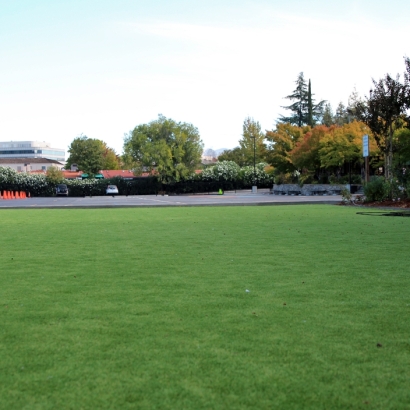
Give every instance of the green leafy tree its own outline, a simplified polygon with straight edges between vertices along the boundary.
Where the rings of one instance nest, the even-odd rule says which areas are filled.
[[[393,135],[395,130],[401,127],[402,122],[406,115],[408,104],[407,99],[410,91],[410,85],[408,81],[401,83],[399,74],[394,78],[388,74],[378,81],[372,80],[374,86],[369,95],[364,101],[358,101],[354,107],[356,115],[358,115],[364,123],[368,125],[374,136],[378,146],[385,156],[385,177],[390,180],[393,175]]]
[[[254,162],[254,157],[256,163],[263,162],[265,158],[266,154],[266,146],[264,142],[265,137],[261,130],[260,124],[251,117],[247,117],[244,121],[243,126],[243,131],[241,140],[239,142],[245,161],[244,165],[252,165]]]
[[[138,175],[144,172],[155,172],[158,176],[160,181],[164,183],[178,181],[187,177],[194,172],[200,163],[201,155],[203,151],[203,145],[197,128],[188,123],[177,122],[162,115],[158,115],[158,119],[147,124],[142,124],[135,127],[124,139],[124,148],[125,158],[133,164],[134,172]]]
[[[103,153],[103,162],[102,169],[107,170],[117,170],[121,168],[120,163],[120,159],[119,157],[114,150],[106,145],[106,143],[101,141],[103,148],[104,152]]]
[[[54,166],[52,166],[48,168],[46,174],[46,178],[47,182],[53,185],[55,185],[61,183],[64,179],[64,177],[63,172],[56,167]]]
[[[69,167],[73,164],[77,164],[78,168],[85,173],[92,177],[100,172],[103,168],[104,148],[101,140],[88,138],[87,136],[81,135],[73,140],[68,150],[69,156],[66,166]]]
[[[406,166],[410,165],[410,129],[403,127],[394,132],[393,141],[394,139],[395,155],[395,162],[397,167],[402,168],[405,164]]]
[[[240,167],[244,166],[248,163],[248,159],[241,147],[236,147],[230,150],[226,150],[221,154],[218,157],[218,161],[222,162],[225,161],[232,161],[239,165]]]

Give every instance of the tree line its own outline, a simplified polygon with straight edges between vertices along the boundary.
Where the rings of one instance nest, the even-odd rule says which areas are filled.
[[[410,120],[408,112],[410,108],[410,62],[406,57],[403,82],[399,75],[393,77],[387,74],[380,80],[373,80],[373,86],[368,95],[361,99],[355,89],[349,97],[347,107],[341,102],[334,111],[326,99],[316,102],[311,80],[306,80],[302,71],[297,77],[294,90],[286,98],[291,104],[281,107],[289,113],[280,116],[274,129],[262,131],[259,122],[250,117],[244,120],[242,134],[238,147],[226,151],[219,156],[218,161],[231,161],[242,167],[263,163],[269,164],[277,181],[310,182],[343,181],[347,175],[359,179],[363,176],[362,139],[364,134],[369,135],[371,164],[374,173],[383,172],[386,178],[391,178],[410,164]],[[167,184],[190,179],[195,170],[200,168],[203,145],[198,129],[190,123],[181,122],[159,115],[157,119],[146,124],[140,124],[124,136],[123,155],[118,155],[101,140],[91,139],[82,135],[73,140],[69,148],[68,167],[75,163],[84,172],[94,175],[102,169],[114,169],[125,168],[134,170],[135,176],[146,172],[155,174],[159,181]]]
[[[294,91],[284,98],[291,100],[291,105],[281,107],[289,111],[289,115],[281,115],[274,129],[263,132],[258,122],[251,118],[246,118],[243,125],[243,133],[238,147],[224,152],[218,159],[234,161],[241,165],[249,165],[255,156],[257,161],[262,161],[272,165],[278,181],[299,182],[330,182],[345,181],[348,175],[351,183],[351,174],[359,182],[363,176],[362,138],[365,134],[369,135],[370,147],[370,163],[374,174],[383,173],[387,180],[392,180],[393,176],[404,178],[410,165],[410,60],[405,57],[405,71],[402,81],[399,74],[395,78],[388,74],[380,80],[373,80],[373,86],[368,96],[361,98],[355,89],[349,97],[347,106],[340,102],[334,113],[330,104],[325,100],[315,103],[310,79],[306,82],[303,72],[299,74]]]

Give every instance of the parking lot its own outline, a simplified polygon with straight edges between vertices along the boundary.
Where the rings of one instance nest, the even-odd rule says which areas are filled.
[[[268,190],[261,190],[256,193],[248,191],[227,192],[223,195],[213,194],[205,194],[162,196],[161,195],[111,196],[75,197],[36,197],[24,199],[5,200],[0,199],[0,209],[19,208],[108,208],[131,207],[159,207],[182,206],[229,206],[260,205],[321,204],[336,204],[341,202],[341,195],[336,195],[328,196],[274,195],[270,194]]]

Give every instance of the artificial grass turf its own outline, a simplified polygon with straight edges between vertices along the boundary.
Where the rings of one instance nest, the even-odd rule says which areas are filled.
[[[410,218],[356,215],[358,208],[306,205],[302,206],[71,210],[1,210],[0,218],[0,409],[74,409],[111,408],[190,409],[351,408],[394,409],[409,408],[410,344],[410,314],[408,239]]]

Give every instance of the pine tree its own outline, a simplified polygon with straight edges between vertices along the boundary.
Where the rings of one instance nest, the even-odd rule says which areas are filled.
[[[346,108],[342,102],[340,102],[337,107],[334,119],[334,123],[339,126],[342,126],[348,123],[349,123],[349,119]]]
[[[309,78],[308,91],[308,110],[307,125],[313,127],[314,124],[313,119],[313,105],[312,100],[311,85],[311,81]]]
[[[348,120],[348,122],[351,122],[355,120],[360,122],[360,119],[355,107],[363,102],[356,89],[357,88],[354,88],[348,99],[348,104],[346,109],[346,113]]]
[[[291,95],[286,96],[285,98],[295,102],[288,106],[281,106],[294,114],[288,117],[281,115],[280,120],[282,122],[288,123],[299,126],[308,125],[312,126],[319,122],[323,114],[324,105],[326,101],[321,101],[317,104],[314,103],[313,95],[311,91],[311,83],[310,78],[307,86],[303,72],[301,72],[296,81],[296,88]]]
[[[308,93],[306,81],[305,81],[303,72],[301,72],[298,77],[296,81],[296,88],[291,95],[286,96],[285,98],[295,102],[288,106],[283,106],[281,107],[291,111],[294,114],[288,117],[281,116],[280,120],[300,127],[304,124],[306,124],[307,93]]]
[[[322,118],[321,123],[329,127],[334,124],[334,117],[332,108],[330,103],[326,103],[324,106],[324,109]]]

